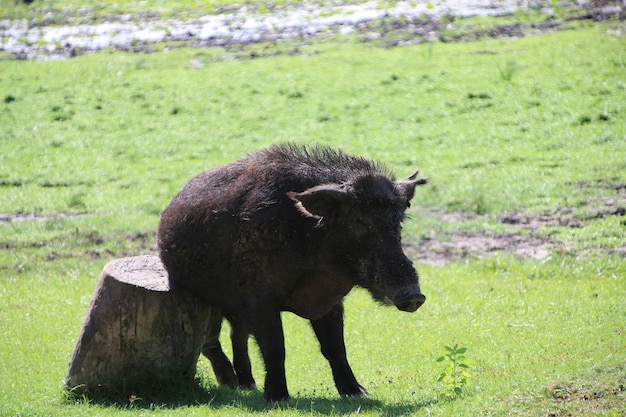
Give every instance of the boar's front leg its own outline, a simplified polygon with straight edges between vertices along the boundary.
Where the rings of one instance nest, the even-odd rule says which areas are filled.
[[[343,331],[343,304],[339,303],[332,308],[328,313],[318,320],[311,320],[312,327],[319,341],[322,353],[329,362],[332,370],[334,380],[340,396],[355,396],[368,394],[367,390],[358,383],[347,360]]]

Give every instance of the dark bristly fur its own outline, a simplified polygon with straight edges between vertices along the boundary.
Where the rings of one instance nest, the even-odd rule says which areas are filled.
[[[375,299],[384,303],[394,303],[400,310],[415,311],[425,300],[420,292],[417,273],[400,246],[400,223],[416,186],[426,181],[413,176],[396,182],[391,172],[379,163],[320,146],[310,147],[286,144],[252,154],[230,164],[206,171],[193,178],[163,212],[158,234],[160,255],[173,281],[191,290],[222,313],[231,323],[233,330],[233,364],[225,357],[215,333],[210,336],[203,352],[211,361],[220,383],[251,388],[255,386],[247,351],[247,337],[252,332],[258,343],[266,365],[265,396],[269,401],[288,399],[284,370],[284,348],[280,311],[291,311],[310,320],[324,355],[330,363],[337,388],[342,395],[357,395],[367,392],[356,380],[346,359],[343,338],[343,297],[356,285],[367,288]]]

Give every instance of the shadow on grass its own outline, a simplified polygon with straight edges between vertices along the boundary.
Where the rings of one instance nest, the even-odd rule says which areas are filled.
[[[207,385],[198,380],[179,380],[175,381],[155,381],[138,389],[133,387],[102,387],[96,391],[87,393],[79,388],[65,392],[66,404],[75,404],[86,403],[121,409],[169,409],[193,406],[207,406],[216,410],[224,408],[237,408],[244,412],[264,412],[272,409],[311,412],[326,415],[357,413],[364,411],[375,411],[382,415],[405,415],[418,411],[423,408],[439,402],[436,398],[419,400],[414,402],[387,404],[379,400],[368,397],[351,398],[310,396],[294,396],[288,402],[273,404],[268,403],[264,400],[262,390],[242,391],[220,386]]]

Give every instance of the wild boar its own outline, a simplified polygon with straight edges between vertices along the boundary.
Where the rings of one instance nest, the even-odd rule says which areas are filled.
[[[264,396],[269,402],[289,399],[284,367],[285,353],[281,311],[290,311],[310,321],[324,355],[330,364],[339,394],[350,396],[366,393],[355,377],[347,360],[343,334],[343,298],[355,285],[367,289],[375,300],[383,304],[392,304],[402,311],[414,312],[424,303],[425,297],[420,291],[418,274],[401,248],[401,224],[417,185],[425,184],[429,179],[416,179],[418,171],[405,180],[395,181],[392,172],[380,163],[321,146],[313,147],[283,144],[244,157],[232,163],[203,172],[189,182],[162,213],[158,231],[159,253],[171,279],[179,285],[188,288],[224,315],[232,324],[234,371],[221,349],[215,331],[209,336],[205,353],[210,358],[220,382],[250,387],[254,386],[247,349],[248,333],[253,335],[260,349],[266,369]]]

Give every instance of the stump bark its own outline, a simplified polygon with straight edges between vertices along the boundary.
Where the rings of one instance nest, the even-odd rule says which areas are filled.
[[[69,366],[66,382],[67,388],[89,393],[104,387],[111,389],[124,388],[184,377],[193,378],[206,334],[212,334],[209,327],[221,324],[221,316],[206,305],[185,289],[177,288],[169,281],[167,273],[159,258],[154,256],[138,256],[111,261],[104,268],[89,307]]]

